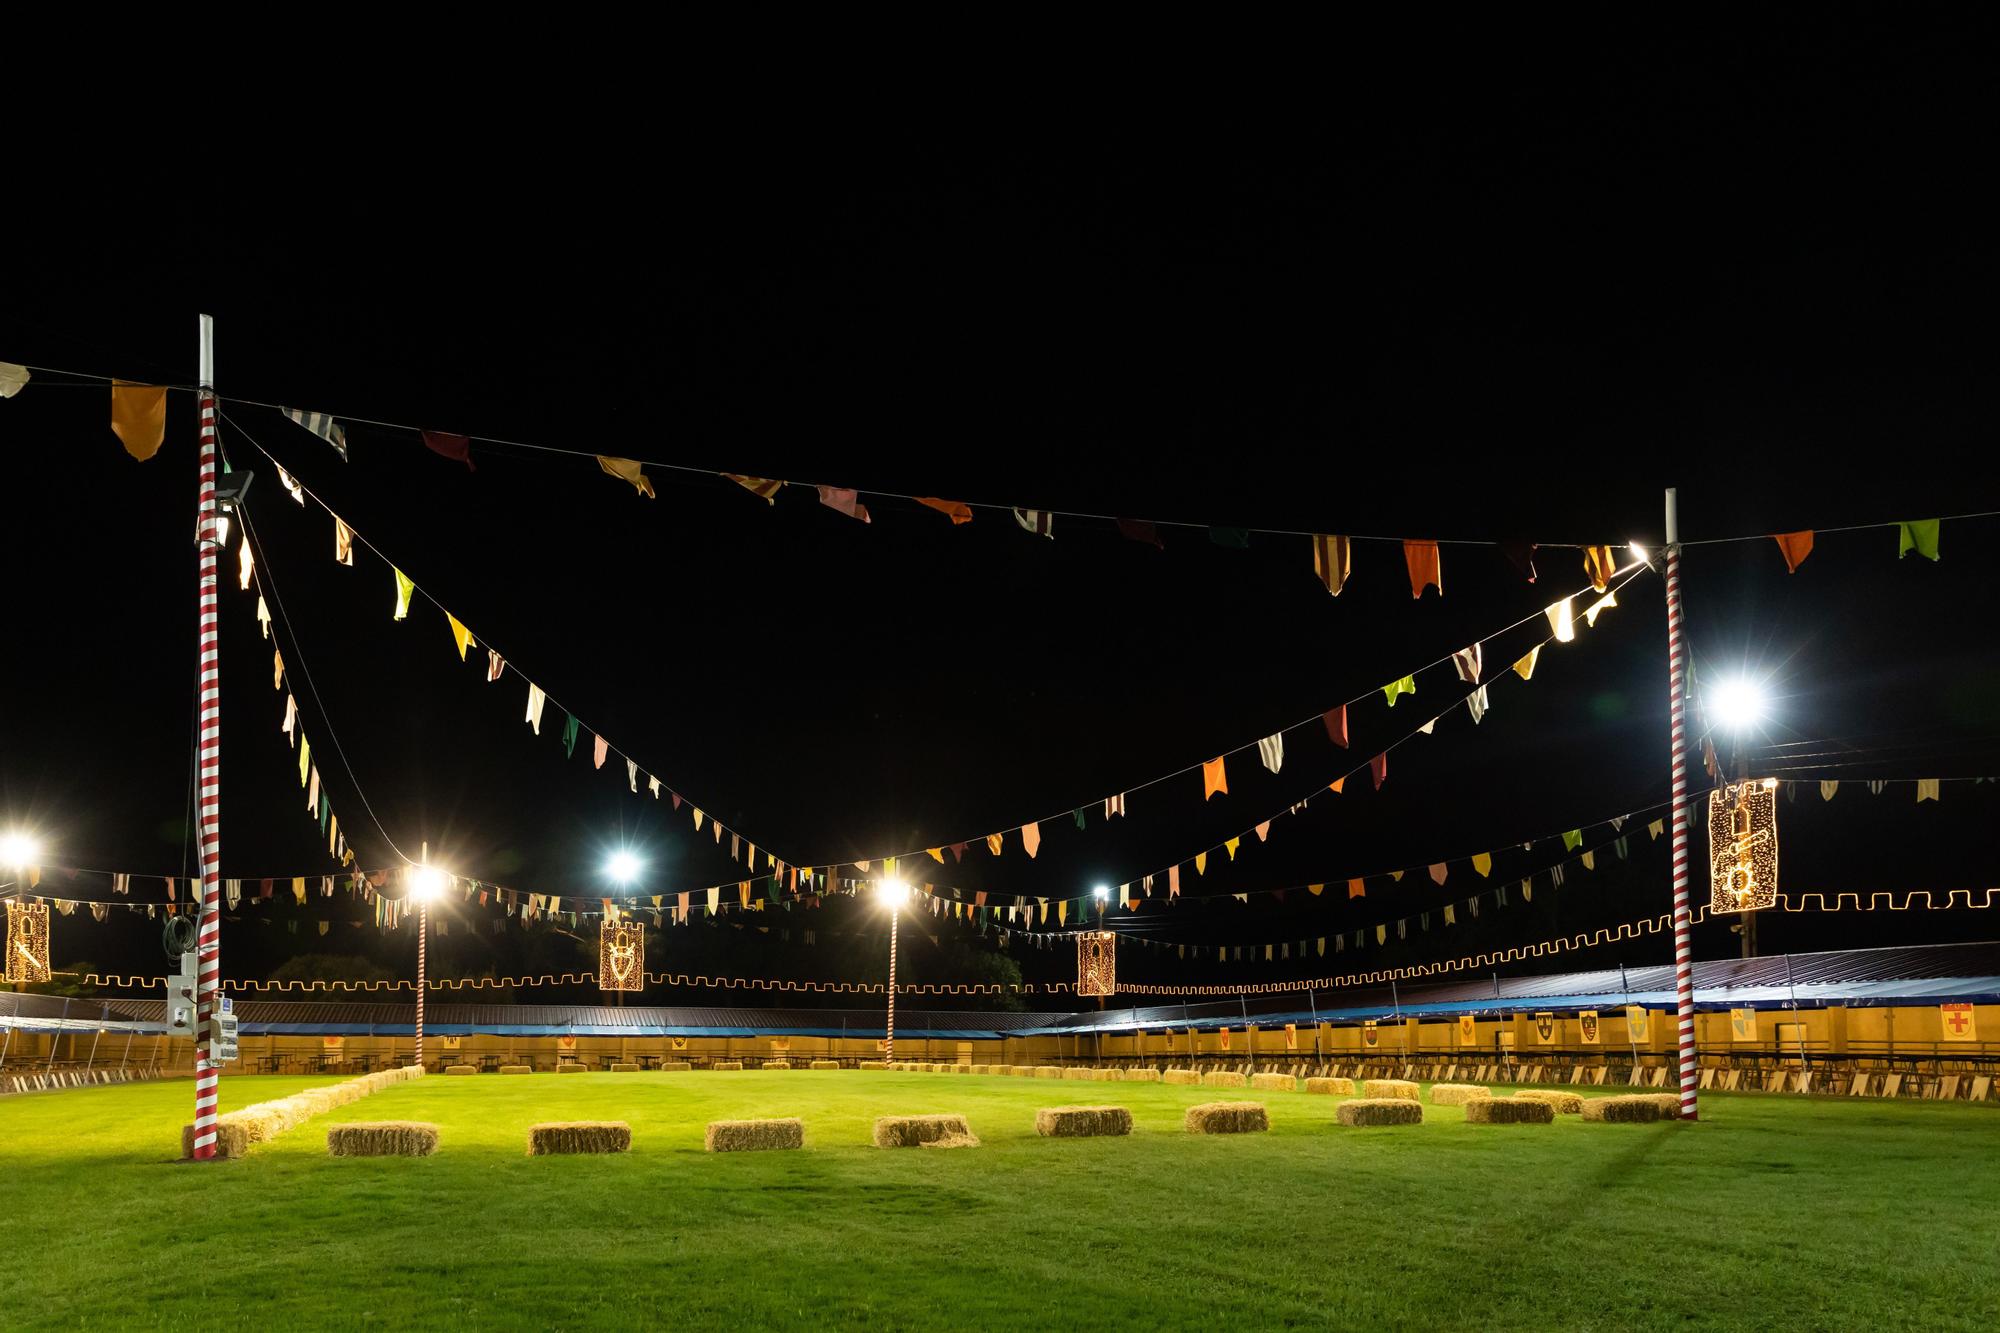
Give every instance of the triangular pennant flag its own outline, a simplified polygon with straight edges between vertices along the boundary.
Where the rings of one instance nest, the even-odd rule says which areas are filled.
[[[1489,686],[1482,685],[1469,696],[1467,702],[1469,711],[1475,724],[1479,723],[1489,708]]]
[[[1442,886],[1446,881],[1448,873],[1448,867],[1445,862],[1431,864],[1428,868],[1429,875],[1435,884]]]
[[[393,619],[400,621],[406,619],[408,614],[411,599],[415,586],[413,582],[399,570],[392,568],[396,585],[396,601]]]
[[[1479,853],[1470,858],[1475,871],[1482,877],[1490,877],[1493,861],[1491,853]]]
[[[644,472],[642,463],[631,459],[600,455],[596,456],[602,472],[627,482],[647,498],[657,498],[652,481]]]
[[[489,664],[487,678],[488,683],[496,682],[500,679],[504,671],[505,664],[504,660],[498,652],[489,649]]]
[[[965,524],[972,521],[973,513],[969,505],[962,502],[947,500],[935,497],[915,497],[918,503],[934,509],[948,516],[954,525]]]
[[[1002,854],[1004,834],[995,832],[987,836],[986,842],[991,855],[998,856]]]
[[[1332,596],[1339,596],[1351,572],[1351,542],[1346,536],[1316,535],[1312,538],[1315,572]]]
[[[1388,706],[1393,707],[1400,696],[1404,694],[1413,694],[1417,691],[1413,675],[1407,675],[1382,688],[1387,700]]]
[[[1822,780],[1819,785],[1823,801],[1830,801],[1837,792],[1839,785],[1838,780]]]
[[[334,517],[335,557],[337,563],[349,567],[353,567],[352,531],[340,518]]]
[[[1221,756],[1203,763],[1204,801],[1216,794],[1227,794],[1225,756]]]
[[[1940,519],[1908,521],[1899,524],[1899,559],[1914,551],[1922,557],[1935,561],[1939,560]]]
[[[270,613],[261,592],[258,597],[257,612],[261,637],[265,639],[270,639]]]
[[[1418,730],[1421,734],[1428,735],[1433,734],[1437,719],[1434,717],[1420,726]]]
[[[303,487],[283,467],[278,467],[276,471],[280,485],[293,500],[298,505],[303,508],[306,502]]]
[[[566,757],[573,757],[574,750],[580,731],[580,722],[565,710],[565,721],[562,736]],[[700,826],[700,819],[697,815],[696,828]]]
[[[1523,576],[1526,582],[1533,583],[1537,577],[1534,561],[1537,544],[1529,541],[1515,539],[1499,541],[1498,545],[1502,552]]]
[[[1584,550],[1584,567],[1594,590],[1600,593],[1605,593],[1609,580],[1616,573],[1616,561],[1613,548],[1609,546],[1585,546]]]
[[[1277,733],[1258,741],[1258,748],[1262,761],[1267,770],[1276,773],[1281,770],[1284,754],[1282,733]]]
[[[769,504],[774,504],[776,494],[786,485],[784,481],[724,472],[721,476],[743,487]]]
[[[1385,751],[1373,757],[1370,761],[1370,767],[1374,789],[1379,791],[1386,779],[1387,767],[1387,755]]]
[[[474,641],[472,634],[467,627],[454,616],[447,612],[447,617],[454,640],[458,648],[462,663],[466,660],[468,652]]]
[[[628,757],[626,764],[628,775],[628,789],[633,794],[637,794],[638,790],[637,778],[638,774],[636,762]]]
[[[1267,820],[1262,822],[1257,825],[1255,831],[1260,842],[1267,841],[1271,822]]]
[[[1420,598],[1425,586],[1434,586],[1442,596],[1441,569],[1438,543],[1434,541],[1404,540],[1403,546],[1410,577],[1413,598]]]
[[[17,364],[0,362],[0,399],[10,398],[16,395],[33,377],[26,367]]]
[[[1596,618],[1602,611],[1616,607],[1616,592],[1607,592],[1594,601],[1584,612],[1584,617],[1587,627],[1594,628]]]
[[[1024,848],[1030,858],[1034,858],[1038,852],[1040,841],[1039,824],[1032,822],[1021,827],[1021,832]]]
[[[857,490],[849,488],[839,488],[821,485],[817,487],[820,504],[864,523],[871,523],[872,519],[866,505],[859,502]]]
[[[1814,533],[1812,529],[1782,534],[1774,534],[1773,539],[1779,547],[1789,571],[1794,573],[1810,554],[1814,544]]]
[[[593,764],[594,768],[601,768],[607,757],[609,748],[607,739],[601,735],[596,735],[594,739]]]
[[[1178,898],[1180,891],[1179,865],[1177,863],[1168,869],[1168,884],[1169,898]]]
[[[1053,513],[1048,511],[1014,508],[1013,513],[1018,524],[1024,529],[1032,533],[1053,539]]]
[[[1207,852],[1202,852],[1197,854],[1194,860],[1198,875],[1204,875],[1205,871],[1207,856]]]
[[[1150,545],[1158,549],[1164,549],[1155,524],[1143,520],[1115,519],[1118,532],[1128,540]]]
[[[1927,800],[1935,802],[1940,799],[1940,780],[1935,778],[1917,779],[1916,788],[1916,801],[1920,803]]]
[[[1451,659],[1460,680],[1475,685],[1479,683],[1482,670],[1482,648],[1478,642],[1452,653]]]
[[[347,445],[343,430],[330,414],[286,408],[280,408],[282,414],[331,445],[343,460],[347,460]]]
[[[1322,720],[1329,740],[1337,746],[1344,749],[1348,747],[1347,723],[1344,704],[1325,711]]]
[[[246,531],[239,549],[239,590],[249,590],[254,573],[254,557],[249,537]]]
[[[445,458],[463,463],[468,470],[477,471],[470,455],[470,439],[466,436],[452,433],[426,430],[419,432],[421,441],[427,449]]]
[[[527,711],[525,720],[531,724],[535,734],[539,736],[539,728],[546,697],[543,691],[537,686],[530,682],[528,689]]]
[[[1556,640],[1565,643],[1573,641],[1575,637],[1573,621],[1573,598],[1566,598],[1546,608],[1545,612]]]
[[[1523,681],[1530,680],[1536,665],[1541,645],[1537,644],[1529,652],[1514,663],[1511,668]]]
[[[1649,839],[1657,839],[1662,833],[1664,829],[1664,821],[1657,819],[1650,822],[1648,826]]]
[[[1108,819],[1114,816],[1122,816],[1126,814],[1125,801],[1125,794],[1121,794],[1106,798],[1104,802],[1104,817]]]
[[[1574,829],[1561,834],[1565,849],[1572,850],[1576,848],[1581,844],[1582,836],[1580,829]]]
[[[111,389],[111,427],[130,456],[139,461],[147,461],[158,451],[164,440],[166,387],[133,384],[114,379]]]

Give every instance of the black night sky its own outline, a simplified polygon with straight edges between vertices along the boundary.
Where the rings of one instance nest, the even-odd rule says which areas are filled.
[[[1390,713],[1378,694],[1350,709],[1351,751],[1295,731],[1279,775],[1233,756],[1228,797],[1203,803],[1198,772],[1133,794],[1127,819],[1103,824],[1097,802],[1381,686],[1582,586],[1577,552],[1543,549],[1532,586],[1493,547],[1445,546],[1444,594],[1415,601],[1396,546],[1357,542],[1353,582],[1337,601],[1314,578],[1306,532],[1658,545],[1671,484],[1688,542],[1817,528],[1818,549],[1794,575],[1769,540],[1689,547],[1685,605],[1700,675],[1768,674],[1778,699],[1750,766],[1802,781],[1779,813],[1787,890],[1976,889],[1994,883],[2000,785],[1947,782],[1936,806],[1864,780],[2000,776],[2000,518],[1944,524],[1942,561],[1898,560],[1895,529],[1829,529],[1998,510],[1987,87],[1934,69],[1964,34],[1838,24],[1782,42],[1581,50],[1532,70],[1341,88],[1310,115],[1124,113],[1081,130],[859,132],[821,117],[686,128],[650,155],[637,122],[522,166],[501,123],[456,127],[453,153],[375,152],[327,127],[327,174],[222,168],[206,197],[165,179],[141,214],[80,183],[10,211],[17,265],[0,306],[0,361],[183,385],[194,376],[196,312],[213,313],[229,455],[258,474],[248,508],[320,700],[299,699],[339,818],[368,868],[420,847],[457,871],[533,891],[599,894],[606,851],[629,844],[649,861],[641,893],[670,893],[738,873],[686,814],[626,792],[622,766],[562,757],[559,709],[531,736],[518,677],[490,686],[428,605],[392,623],[393,580],[377,558],[338,568],[326,515],[288,501],[256,440],[489,643],[667,783],[790,862],[816,865],[965,840],[1086,805],[1089,827],[1049,824],[1041,853],[916,867],[913,879],[1064,898],[1183,860],[1326,784],[1465,692],[1444,672]],[[1494,882],[1541,870],[1561,854],[1550,835],[1665,800],[1668,744],[1663,581],[1644,574],[1579,644],[1544,653],[1532,683],[1501,677],[1479,728],[1460,710],[1396,752],[1379,794],[1362,775],[1183,887],[1200,899],[1455,861],[1443,889],[1418,872],[1368,893],[1150,905],[1113,923],[1149,940],[1220,945],[1371,932],[1361,954],[1226,966],[1131,951],[1119,969],[1131,981],[1256,982],[1434,960],[1666,911],[1666,849],[1632,824],[1631,857],[1447,928],[1439,909],[1485,888],[1461,858],[1500,847]],[[194,657],[193,400],[171,394],[166,447],[142,465],[119,449],[102,390],[44,371],[0,411],[11,632],[0,656],[0,823],[38,830],[52,865],[183,875]],[[334,871],[298,793],[270,658],[224,561],[224,874],[252,878]],[[880,968],[876,909],[845,903],[664,933],[648,963],[742,975],[859,976]],[[727,481],[655,467],[656,501],[598,471],[589,454],[1059,512],[1052,543],[987,507],[970,526],[880,494],[864,527],[791,485],[769,506]],[[225,928],[225,975],[264,976],[290,952],[335,948],[398,967],[410,941],[344,925],[366,910],[338,897],[327,938],[281,903]],[[1767,919],[1764,952],[1992,936],[1983,912]],[[57,920],[56,960],[159,969],[154,924]],[[442,966],[507,973],[554,960],[488,934],[496,914],[462,906]],[[551,446],[580,457],[475,441],[475,473],[363,418]],[[968,928],[926,919],[909,966],[948,981]],[[231,397],[326,411],[348,421],[349,463],[274,412]],[[1158,551],[1084,514],[1174,522]],[[1074,960],[1013,944],[1028,980],[1064,979]],[[1665,962],[1665,934],[1582,959]],[[1213,544],[1202,526],[1256,528],[1245,550]],[[1697,933],[1698,957],[1736,948],[1721,925]],[[1372,926],[1401,917],[1411,939],[1376,948]]]

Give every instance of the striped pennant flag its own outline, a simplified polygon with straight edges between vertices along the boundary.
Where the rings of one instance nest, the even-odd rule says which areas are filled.
[[[1018,524],[1026,531],[1053,539],[1053,512],[1047,511],[1015,508],[1013,512]]]
[[[281,407],[282,414],[328,443],[333,447],[343,460],[347,460],[347,444],[343,431],[336,420],[328,414]]]

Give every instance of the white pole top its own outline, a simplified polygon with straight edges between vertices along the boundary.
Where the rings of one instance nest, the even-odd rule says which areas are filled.
[[[1679,546],[1677,502],[1677,488],[1667,488],[1665,492],[1665,537],[1667,546]]]
[[[199,317],[199,331],[200,343],[198,384],[205,389],[213,389],[213,317],[203,313]]]

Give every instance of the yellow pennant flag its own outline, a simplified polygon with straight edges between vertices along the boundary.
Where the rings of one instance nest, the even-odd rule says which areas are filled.
[[[115,379],[111,389],[111,427],[130,456],[140,461],[151,459],[164,441],[166,387],[139,385]]]
[[[1207,857],[1207,852],[1197,853],[1195,859],[1195,863],[1198,874],[1205,874],[1205,869]]]
[[[1492,857],[1490,853],[1480,853],[1474,855],[1471,859],[1472,864],[1476,871],[1483,877],[1489,877],[1492,867]]]
[[[1512,670],[1524,681],[1530,680],[1536,665],[1541,645],[1538,644],[1512,665]]]
[[[644,473],[642,463],[635,460],[606,456],[597,456],[602,471],[627,482],[646,498],[657,498],[652,482]]]
[[[1241,838],[1230,838],[1224,844],[1230,860],[1233,861],[1237,849],[1240,844]]]
[[[397,599],[393,618],[398,621],[406,619],[415,583],[399,570],[392,567],[397,589]]]
[[[466,660],[468,651],[475,639],[467,627],[454,616],[447,612],[447,618],[461,657],[462,662]]]
[[[1067,900],[1062,900],[1058,902],[1058,916],[1059,924],[1066,924]]]

